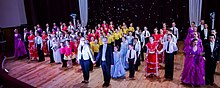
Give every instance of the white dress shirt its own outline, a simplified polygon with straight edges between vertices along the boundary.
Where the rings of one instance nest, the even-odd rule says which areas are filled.
[[[199,30],[203,31],[204,27],[204,25],[201,25],[201,29]]]
[[[177,27],[173,27],[169,29],[173,30],[173,34],[176,35],[176,38],[179,39],[179,35],[178,28]]]
[[[145,38],[150,37],[150,32],[147,30],[148,31],[144,31]]]
[[[126,56],[126,60],[128,63],[128,59],[134,59],[134,62],[136,62],[137,58],[136,51],[134,50],[128,50]],[[129,57],[130,55],[130,51],[131,53],[131,57]]]
[[[175,37],[172,33],[172,40],[176,45],[177,41],[176,35]],[[164,43],[165,41],[166,43],[167,39],[168,34],[165,34],[163,40]]]
[[[208,29],[204,29],[204,39],[207,39],[208,37]]]
[[[50,40],[47,41],[48,51],[50,50],[50,46],[51,48],[53,44],[52,40],[48,39]]]
[[[178,50],[176,43],[175,43],[171,41],[170,40],[170,44],[169,41],[166,41],[163,46],[163,49],[160,51],[164,51],[165,49],[166,53],[173,53]],[[169,44],[169,51],[167,50],[168,46],[168,42]]]
[[[138,42],[134,44],[134,50],[139,53],[137,54],[140,55],[141,50],[141,46],[140,41],[136,41]]]
[[[46,30],[47,34],[50,30],[49,27],[47,27]]]
[[[82,59],[81,56],[83,57],[83,60],[89,60],[89,57],[93,63],[94,61],[91,50],[90,49],[89,45],[86,44],[84,45],[83,46],[81,45],[79,45],[78,50],[77,54],[78,52],[77,58],[78,62]],[[81,52],[81,47],[82,46],[82,48],[83,48]]]
[[[105,61],[106,61],[105,54],[106,56],[107,44],[103,44],[102,55],[102,59],[100,60]]]
[[[41,44],[41,49],[43,46],[43,44],[42,37],[38,36],[36,37],[35,38],[35,44]]]
[[[74,29],[73,25],[69,25],[68,28],[68,30],[73,30]]]
[[[26,41],[26,39],[27,33],[24,33],[24,41]]]
[[[210,42],[211,52],[213,52],[214,48],[215,42]]]

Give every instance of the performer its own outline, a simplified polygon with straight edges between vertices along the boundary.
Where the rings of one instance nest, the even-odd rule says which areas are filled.
[[[197,39],[193,39],[191,43],[193,45],[189,46],[189,49],[184,50],[185,55],[184,68],[182,72],[182,76],[181,81],[186,84],[189,84],[195,86],[200,86],[205,85],[205,81],[204,76],[205,78],[204,60],[202,56],[202,52],[203,52],[201,47],[198,45],[198,41]]]
[[[126,60],[126,56],[128,49],[128,43],[126,39],[126,37],[122,37],[122,39],[120,51],[120,55],[122,64],[125,70],[128,70],[128,64]]]
[[[113,56],[114,60],[114,64],[111,68],[111,77],[114,78],[124,78],[126,74],[126,72],[121,62],[120,53],[119,51],[118,53],[118,48],[116,45],[114,48]]]
[[[215,37],[215,41],[219,44],[220,44],[220,39],[217,35],[216,29],[212,29],[211,31],[211,35],[212,33]]]
[[[209,28],[208,30],[208,25],[206,24],[204,24],[204,29],[200,32],[200,36],[203,43],[208,42],[209,42],[208,37],[210,33]]]
[[[167,27],[166,23],[161,24],[163,25],[163,29],[162,27],[163,31],[163,34],[166,34],[167,32]]]
[[[134,66],[135,71],[138,71],[138,67],[141,65],[140,60],[141,46],[140,42],[138,38],[134,38],[133,44],[134,48],[135,52],[136,50],[136,57],[137,55],[136,59],[137,57],[136,64]]]
[[[145,57],[146,48],[145,43],[145,35],[144,31],[143,31],[140,36],[141,46],[142,50],[141,48],[141,61],[144,61]]]
[[[45,59],[43,51],[43,41],[39,31],[37,31],[36,34],[35,41],[35,45],[37,48],[39,58],[38,62],[46,61],[45,60]]]
[[[173,76],[174,62],[174,53],[175,55],[178,49],[176,43],[172,41],[172,36],[173,35],[169,34],[167,36],[168,41],[165,42],[162,50],[157,52],[160,53],[164,51],[166,51],[165,58],[165,76],[166,80],[173,80]]]
[[[30,56],[28,48],[29,44],[28,37],[30,35],[27,28],[24,28],[24,41],[25,47],[27,54],[27,59],[30,59]]]
[[[91,48],[94,54],[95,59],[96,58],[98,54],[100,45],[98,44],[98,40],[96,38],[95,41]],[[100,63],[98,63],[101,61],[99,61],[97,62],[96,63],[96,67],[100,67]]]
[[[64,43],[66,43],[65,49],[64,60],[68,61],[67,62],[67,66],[68,68],[72,68],[72,56],[73,58],[72,48],[71,48],[68,40]]]
[[[154,42],[154,37],[151,36],[149,39],[150,41],[146,44],[147,50],[146,57],[147,55],[146,62],[146,66],[145,71],[146,69],[146,77],[152,78],[155,74],[158,78],[159,73],[158,75],[158,69],[159,65],[158,67],[159,62],[158,61],[157,54],[156,49],[157,51],[157,44],[158,46],[157,42]]]
[[[220,57],[220,44],[218,43],[217,42],[215,36],[216,35],[211,34],[209,37],[210,42],[206,43],[205,46],[205,60],[206,58],[205,65],[205,79],[206,85],[212,85],[213,87],[214,83],[214,76],[217,63],[219,63]]]
[[[172,26],[170,29],[172,30],[172,34],[174,34],[174,35],[177,39],[178,41],[179,37],[179,34],[177,26],[176,28],[176,23],[174,22],[173,21]]]
[[[103,45],[100,46],[99,52],[97,57],[96,62],[100,60],[100,62],[101,64],[104,77],[104,82],[103,87],[108,87],[110,82],[111,76],[110,71],[111,67],[114,63],[113,56],[112,51],[113,53],[112,48],[112,46],[111,45],[107,45],[107,38],[105,37],[104,36],[102,40],[103,44]]]
[[[80,39],[80,43],[78,49],[78,56],[77,54],[78,58],[77,60],[78,62],[81,66],[83,73],[84,81],[81,82],[84,83],[88,83],[89,81],[88,82],[89,78],[89,71],[90,59],[94,64],[95,61],[93,59],[92,53],[89,47],[89,45],[85,44],[85,40],[86,41],[84,37],[83,37]]]
[[[50,28],[48,22],[46,25],[46,32],[47,34],[51,33],[52,30]]]
[[[143,30],[145,37],[145,43],[148,43],[149,41],[149,37],[151,36],[149,31],[148,30],[148,29],[145,25],[144,30],[144,32]]]
[[[163,38],[163,42],[166,42],[168,39],[168,35],[171,35],[172,36],[172,40],[176,45],[177,41],[177,38],[172,34],[172,30],[170,29],[168,29],[166,34],[165,34]],[[193,33],[193,32],[192,31],[192,33]]]
[[[135,29],[134,31],[133,23],[130,23],[130,28],[129,26],[128,32],[130,32],[134,33]]]
[[[17,60],[19,57],[26,55],[24,54],[27,54],[25,47],[25,45],[23,41],[21,39],[21,35],[19,34],[17,29],[15,29],[14,32],[15,33],[14,36],[14,47],[15,51],[14,52],[14,56]]]
[[[59,48],[59,43],[57,39],[55,38],[57,37],[53,38],[53,44],[52,48],[53,52],[53,56],[55,63],[60,64],[61,62],[61,56]]]
[[[126,55],[126,60],[129,65],[129,78],[132,80],[134,80],[135,70],[134,65],[136,64],[137,58],[136,52],[133,48],[133,45],[131,44],[129,44],[129,50],[127,51],[128,53]]]
[[[200,24],[198,27],[198,31],[201,35],[202,32],[205,28],[205,22],[206,21],[202,20],[201,19]]]
[[[48,53],[47,42],[47,38],[48,38],[45,31],[43,31],[42,34],[43,43],[43,47],[44,55],[47,55]]]
[[[61,42],[60,45],[61,46],[60,51],[62,63],[62,68],[66,69],[67,65],[67,61],[65,60],[64,59],[65,49],[64,42]]]
[[[160,42],[161,35],[157,33],[159,32],[158,31],[156,27],[154,30],[154,34],[151,35],[154,37],[154,41],[158,43]]]
[[[52,46],[53,48],[53,41],[51,35],[48,36],[48,41],[47,42],[48,48],[50,59],[50,63],[54,63],[55,61],[54,60]]]
[[[129,36],[127,36],[127,38],[128,44],[132,44],[133,42],[134,36],[132,36],[132,32],[129,32]]]
[[[35,46],[35,35],[34,35],[32,30],[30,30],[30,35],[28,36],[29,46],[28,44],[29,48],[30,60],[35,60],[33,59],[37,60],[38,55],[37,52],[37,48]]]

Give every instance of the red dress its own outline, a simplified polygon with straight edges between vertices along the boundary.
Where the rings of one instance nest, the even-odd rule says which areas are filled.
[[[29,50],[30,58],[37,58],[38,57],[37,50],[35,46],[35,36],[34,35],[30,35],[29,37],[28,35],[29,46]]]
[[[66,26],[65,25],[62,29],[62,31],[64,31],[68,30],[68,27]]]
[[[167,31],[166,28],[163,28],[163,34],[166,34]]]
[[[152,43],[147,43],[146,45],[148,49],[147,55],[148,53],[148,55],[146,59],[146,68],[145,68],[147,75],[152,74],[156,75],[157,77],[158,75],[158,66],[159,62],[158,64],[157,53],[157,44],[155,41],[154,43],[150,44]]]
[[[154,36],[154,41],[159,42],[161,37],[161,35],[159,34],[152,34],[153,38]]]
[[[43,34],[42,36],[43,44],[43,50],[46,55],[48,53],[47,42],[47,35]]]
[[[158,59],[160,63],[164,63],[164,55],[165,55],[163,51],[161,54],[158,54]],[[157,48],[160,52],[162,50],[163,46],[163,45],[160,41],[158,44],[158,48]],[[163,36],[165,35],[161,35],[160,33],[160,36],[163,40]]]

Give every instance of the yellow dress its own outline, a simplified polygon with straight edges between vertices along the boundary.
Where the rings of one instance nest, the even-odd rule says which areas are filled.
[[[134,27],[129,27],[128,32],[132,32],[133,34],[134,30]]]
[[[100,45],[104,44],[102,43],[102,39],[101,38],[97,39],[100,41],[98,41],[99,45]]]
[[[108,44],[111,44],[112,40],[110,36],[106,37],[108,38]]]
[[[111,42],[114,42],[115,40],[114,38],[114,34],[113,34],[109,37],[111,37]]]
[[[114,33],[114,38],[115,40],[119,40],[120,36],[120,34],[118,33]]]
[[[92,51],[98,53],[99,51],[99,49],[100,45],[98,44],[94,44],[92,47]]]

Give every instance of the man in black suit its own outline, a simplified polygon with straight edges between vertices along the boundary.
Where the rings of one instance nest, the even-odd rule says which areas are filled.
[[[208,37],[210,33],[210,30],[208,30],[208,25],[206,24],[205,23],[204,28],[201,32],[200,35],[202,42],[202,43],[206,44],[204,43],[209,42],[209,38]]]
[[[220,39],[217,35],[216,29],[212,29],[211,31],[211,35],[212,33],[215,37],[215,39],[218,44],[220,44]]]
[[[198,27],[198,31],[201,35],[201,33],[204,29],[206,27],[204,26],[205,22],[206,21],[202,20],[201,19],[200,24]]]
[[[108,87],[110,82],[111,77],[110,72],[111,67],[114,63],[113,56],[112,46],[107,44],[107,40],[108,41],[106,37],[105,37],[102,39],[103,45],[100,46],[99,51],[99,52],[96,58],[96,62],[99,61],[100,61],[104,77],[104,82],[103,87]]]
[[[214,85],[214,75],[217,63],[219,62],[220,56],[220,47],[219,43],[217,43],[215,36],[216,35],[211,34],[209,37],[210,43],[209,41],[206,45],[205,43],[205,59],[206,57],[205,66],[205,77],[206,85]]]
[[[25,47],[28,57],[27,59],[30,59],[29,50],[28,51],[29,46],[28,48],[29,44],[28,37],[30,35],[27,28],[24,28],[24,39]]]

